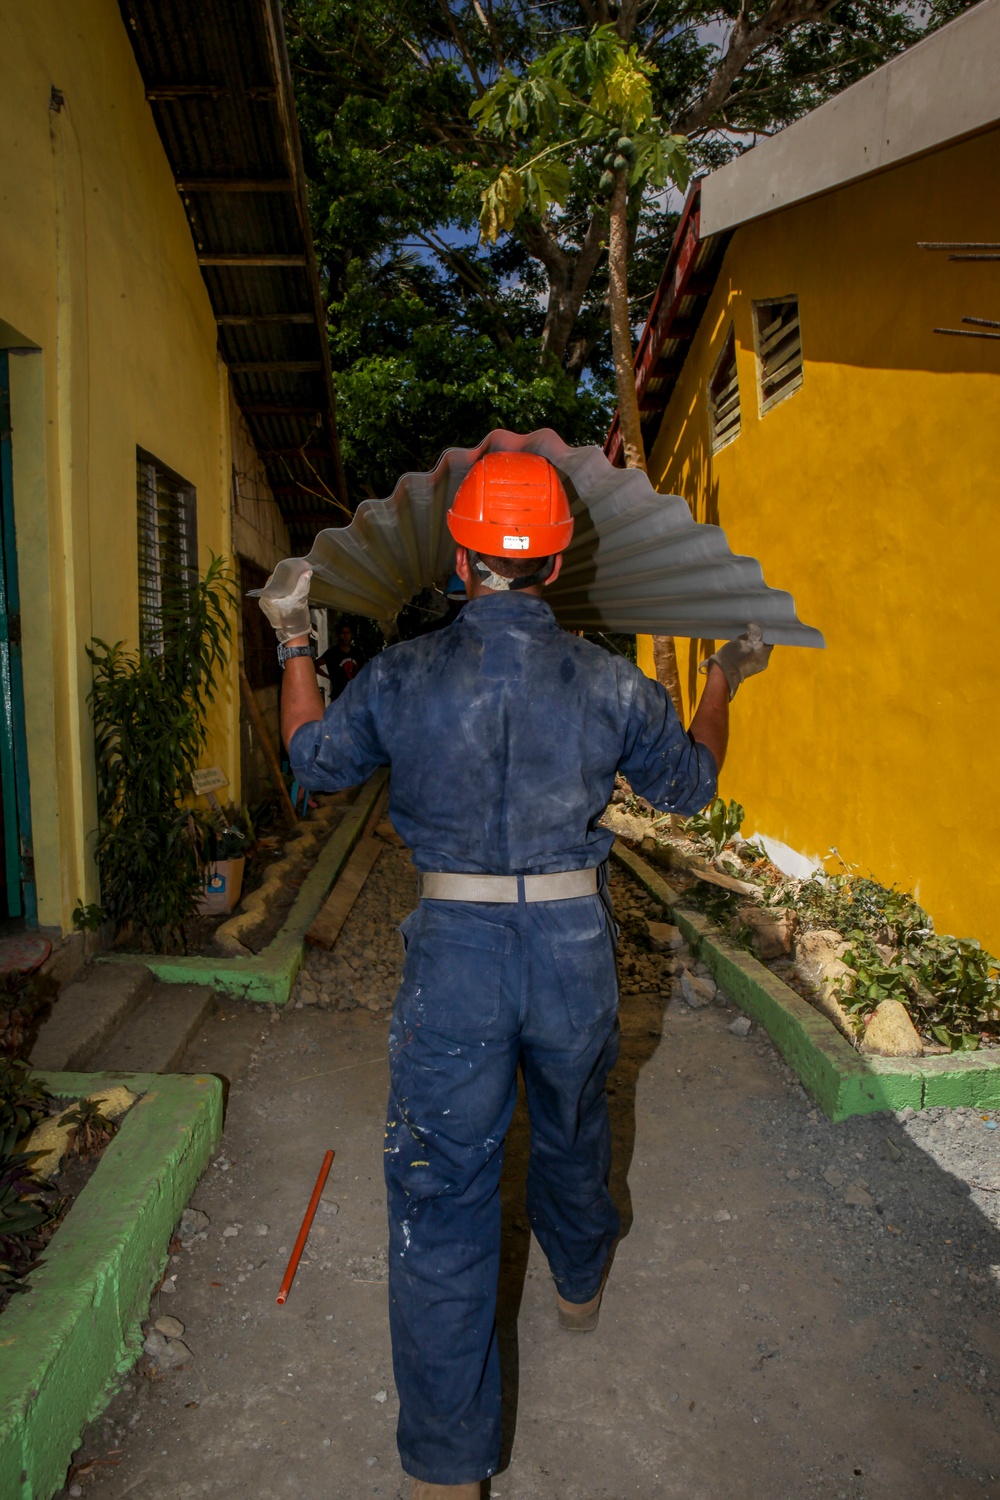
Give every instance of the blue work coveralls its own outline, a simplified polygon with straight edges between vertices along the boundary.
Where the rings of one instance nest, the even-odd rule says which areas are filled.
[[[390,817],[421,871],[533,874],[602,867],[600,894],[534,904],[500,904],[423,900],[401,927],[407,953],[390,1033],[390,1090],[384,1157],[389,1209],[389,1291],[394,1370],[400,1402],[398,1441],[403,1467],[414,1478],[441,1484],[472,1483],[496,1472],[500,1457],[500,1371],[494,1316],[500,1256],[500,1178],[504,1139],[515,1103],[518,1066],[523,1071],[531,1125],[527,1212],[562,1297],[578,1304],[595,1296],[620,1222],[608,1189],[610,1142],[605,1083],[618,1051],[615,937],[603,869],[614,836],[598,824],[619,772],[658,808],[690,814],[715,795],[717,773],[712,755],[683,731],[665,690],[623,659],[560,629],[544,600],[518,592],[479,596],[449,628],[391,647],[367,665],[318,722],[301,726],[289,746],[292,770],[303,787],[331,791],[359,783],[381,766],[391,766]]]

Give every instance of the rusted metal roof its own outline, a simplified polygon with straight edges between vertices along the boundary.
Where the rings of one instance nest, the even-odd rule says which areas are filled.
[[[522,451],[542,454],[555,466],[564,481],[577,525],[559,579],[544,593],[565,628],[660,634],[719,640],[739,635],[751,621],[761,624],[767,642],[822,648],[822,634],[799,621],[791,595],[766,585],[756,559],[733,555],[721,528],[695,522],[683,498],[658,494],[643,471],[616,468],[598,447],[570,448],[549,428],[524,435],[496,429],[476,449],[447,449],[432,472],[403,474],[389,498],[363,501],[349,527],[320,531],[307,555],[280,563],[264,593],[277,597],[290,592],[306,567],[313,569],[312,602],[388,621],[425,588],[443,587],[453,568],[455,547],[444,520],[456,490],[473,464],[487,451]]]
[[[700,185],[696,183],[688,195],[635,357],[635,379],[644,443],[647,453],[655,440],[659,425],[712,292],[731,236],[723,233],[703,239],[700,233]],[[614,464],[623,464],[623,446],[617,410],[603,450]]]
[[[218,326],[220,350],[229,367],[234,391],[267,468],[269,480],[297,545],[303,545],[314,535],[318,516],[334,524],[345,514],[333,502],[347,500],[340,460],[326,325],[310,229],[306,189],[279,0],[118,0],[154,118],[184,206]]]

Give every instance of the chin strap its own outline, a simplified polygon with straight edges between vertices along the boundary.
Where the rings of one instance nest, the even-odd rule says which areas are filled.
[[[514,579],[509,579],[496,574],[482,561],[478,554],[470,550],[468,554],[471,566],[481,584],[493,592],[517,591],[543,583],[550,577],[555,564],[555,557],[551,556],[545,559],[541,567],[533,573]]]

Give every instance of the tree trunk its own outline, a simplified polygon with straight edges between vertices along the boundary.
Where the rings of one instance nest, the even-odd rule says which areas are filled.
[[[627,273],[628,245],[626,171],[617,172],[610,208],[609,265],[609,300],[613,358],[616,380],[619,421],[623,442],[626,467],[647,470],[635,384],[634,362],[628,304]]]
[[[609,278],[609,299],[613,355],[616,378],[619,420],[623,443],[626,467],[647,470],[635,384],[634,361],[628,303],[627,271],[628,245],[626,172],[616,173],[616,181],[610,207]],[[653,641],[657,678],[667,690],[682,723],[683,707],[674,641],[672,637],[654,636]]]

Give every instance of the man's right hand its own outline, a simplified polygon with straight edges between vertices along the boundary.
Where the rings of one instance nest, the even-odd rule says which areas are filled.
[[[749,624],[744,634],[728,643],[700,664],[699,669],[700,673],[707,673],[711,663],[717,664],[725,676],[729,689],[729,696],[731,701],[743,680],[766,669],[773,646],[763,644],[761,626],[754,624]]]

